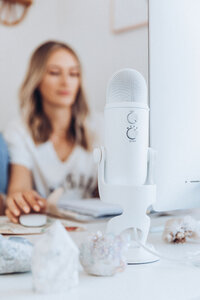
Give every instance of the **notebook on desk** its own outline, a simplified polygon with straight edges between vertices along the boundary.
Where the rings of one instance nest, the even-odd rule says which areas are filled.
[[[122,208],[118,205],[111,204],[109,203],[105,203],[98,199],[94,198],[95,199],[90,199],[66,200],[63,194],[59,200],[57,204],[57,208],[60,209],[73,212],[74,213],[87,216],[91,216],[93,218],[100,218],[116,216],[122,214],[123,212]]]
[[[48,205],[47,206],[47,213],[54,216],[83,222],[92,221],[92,222],[98,219],[107,219],[119,215],[123,213],[123,209],[118,205],[107,203],[102,202],[99,198],[81,199],[75,199],[77,198],[71,199],[67,198],[63,188],[59,186],[59,188],[55,190],[48,196],[47,201]]]

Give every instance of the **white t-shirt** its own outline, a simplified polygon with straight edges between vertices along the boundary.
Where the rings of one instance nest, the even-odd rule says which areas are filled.
[[[73,199],[88,198],[92,196],[92,193],[97,185],[97,166],[94,162],[92,152],[89,152],[80,146],[76,146],[66,161],[62,162],[58,156],[51,141],[48,141],[36,146],[24,123],[19,119],[11,122],[3,134],[8,146],[10,154],[10,159],[11,163],[24,166],[32,171],[34,186],[41,196],[46,197],[55,189],[61,186],[65,188],[66,195],[67,199]]]

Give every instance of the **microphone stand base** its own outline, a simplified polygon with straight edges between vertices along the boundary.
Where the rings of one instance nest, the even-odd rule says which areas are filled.
[[[156,262],[160,260],[160,258],[155,255],[152,254],[140,246],[133,246],[131,245],[128,250],[126,256],[126,260],[128,265],[146,264]],[[147,247],[153,250],[154,249],[152,245],[147,245]]]

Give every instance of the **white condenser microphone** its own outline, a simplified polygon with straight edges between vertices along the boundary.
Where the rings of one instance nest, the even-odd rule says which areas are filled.
[[[119,71],[113,75],[109,83],[107,91],[107,96],[105,110],[105,157],[105,179],[107,184],[122,185],[143,185],[146,179],[147,173],[148,145],[149,121],[149,110],[147,102],[147,88],[145,80],[141,74],[135,70],[127,68]]]

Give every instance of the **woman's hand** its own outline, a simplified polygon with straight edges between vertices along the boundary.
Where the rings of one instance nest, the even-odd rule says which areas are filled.
[[[10,220],[14,223],[18,223],[19,222],[19,218],[21,214],[28,214],[33,211],[36,212],[44,212],[46,208],[47,201],[39,195],[36,191],[32,190],[24,192],[16,192],[9,195],[6,200],[7,209],[6,209],[5,213]]]

